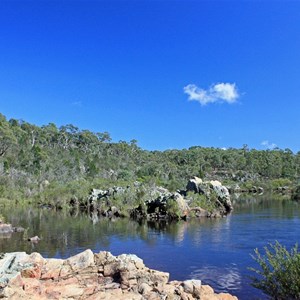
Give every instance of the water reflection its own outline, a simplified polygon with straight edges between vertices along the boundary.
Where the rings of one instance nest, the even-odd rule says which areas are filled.
[[[196,269],[189,274],[189,278],[193,278],[202,280],[204,282],[213,286],[218,286],[218,290],[226,290],[235,291],[241,289],[241,275],[239,270],[235,264],[232,264],[224,268],[219,268],[213,265],[202,266],[201,269]]]
[[[7,221],[16,226],[23,226],[26,230],[22,233],[14,233],[10,236],[0,236],[0,252],[23,251],[29,252],[37,251],[46,257],[67,257],[89,248],[96,252],[103,250],[110,250],[113,254],[134,253],[141,257],[149,267],[169,272],[172,279],[183,280],[187,278],[194,278],[201,279],[203,283],[210,284],[218,291],[226,291],[237,295],[242,299],[265,298],[262,294],[250,286],[248,276],[250,272],[246,269],[254,263],[250,256],[254,248],[262,249],[268,242],[280,241],[288,247],[299,241],[300,223],[299,219],[300,213],[299,204],[285,200],[273,199],[264,196],[244,198],[235,199],[235,209],[233,213],[225,218],[215,219],[206,219],[175,222],[137,222],[127,219],[114,219],[110,220],[93,215],[89,216],[78,211],[56,211],[24,207],[1,206],[1,213]],[[36,235],[43,239],[38,244],[28,243],[27,238]]]

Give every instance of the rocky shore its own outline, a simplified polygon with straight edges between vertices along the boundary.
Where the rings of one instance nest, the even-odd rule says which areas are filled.
[[[59,299],[65,299],[108,300],[112,299],[141,300],[145,299],[154,300],[190,300],[195,299],[210,300],[233,300],[238,298],[229,294],[224,293],[216,294],[209,285],[202,285],[200,280],[169,281],[169,274],[147,268],[141,259],[132,254],[115,256],[105,251],[95,254],[89,249],[65,260],[61,259],[44,258],[38,253],[33,253],[29,255],[24,252],[19,252],[2,254],[0,258],[0,298],[14,300],[24,299],[28,300]]]
[[[136,182],[126,187],[121,187],[115,186],[105,190],[97,189],[93,189],[88,197],[87,201],[83,204],[87,211],[100,216],[113,217],[118,217],[126,215],[139,219],[157,220],[168,219],[185,219],[191,217],[221,217],[230,213],[233,209],[228,189],[220,182],[215,180],[205,181],[195,176],[187,182],[186,190],[179,190],[175,192],[171,192],[165,188],[157,186],[146,186]],[[72,200],[70,203],[73,207],[77,205],[83,205],[76,201]],[[123,208],[128,206],[127,211]]]

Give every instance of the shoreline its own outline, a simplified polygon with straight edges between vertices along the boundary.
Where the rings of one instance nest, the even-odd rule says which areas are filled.
[[[4,299],[72,299],[76,300],[83,299],[91,300],[102,299],[124,299],[140,300],[144,299],[155,300],[165,299],[170,300],[191,300],[195,299],[210,300],[235,300],[239,298],[226,293],[215,293],[209,285],[202,285],[201,280],[169,281],[169,273],[147,268],[141,259],[133,254],[123,254],[115,257],[109,252],[103,251],[95,253],[88,249],[74,256],[65,259],[43,258],[40,254],[35,252],[29,255],[24,252],[16,252],[3,254],[0,259],[0,296]]]

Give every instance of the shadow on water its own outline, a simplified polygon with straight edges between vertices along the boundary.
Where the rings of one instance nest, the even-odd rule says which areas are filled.
[[[104,250],[110,251],[116,255],[123,253],[134,253],[141,257],[147,266],[169,272],[171,279],[183,280],[189,278],[201,279],[203,283],[210,284],[218,292],[225,291],[236,295],[242,299],[262,299],[266,297],[250,286],[248,266],[253,266],[254,262],[250,256],[257,246],[260,250],[268,243],[277,240],[289,247],[299,242],[300,222],[300,210],[298,204],[287,200],[273,199],[267,196],[253,196],[235,199],[235,210],[233,214],[221,219],[205,219],[174,222],[152,222],[146,221],[138,222],[127,219],[115,219],[99,218],[94,215],[89,216],[79,211],[56,211],[26,207],[1,205],[1,213],[7,221],[16,226],[23,226],[26,230],[22,233],[14,233],[10,236],[0,236],[0,252],[24,251],[28,253],[36,251],[47,257],[60,257],[64,258],[89,248],[96,252]],[[42,238],[40,242],[36,244],[29,243],[26,238],[37,235]]]

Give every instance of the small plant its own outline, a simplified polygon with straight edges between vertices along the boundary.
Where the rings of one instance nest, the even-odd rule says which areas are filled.
[[[277,300],[300,299],[300,255],[297,244],[289,251],[276,240],[275,244],[269,244],[269,247],[264,247],[265,255],[263,256],[259,253],[258,249],[255,249],[255,254],[251,257],[260,265],[260,269],[250,268],[250,270],[255,272],[258,276],[251,276],[252,282],[251,284],[256,288],[260,289],[266,294]]]

